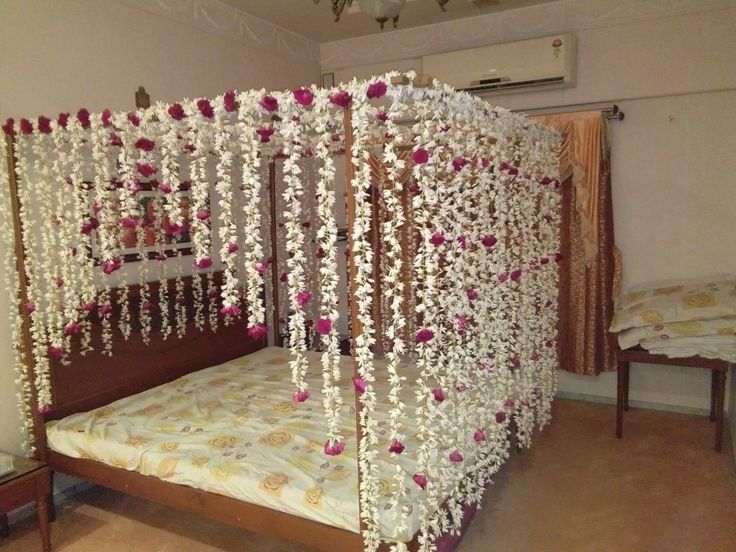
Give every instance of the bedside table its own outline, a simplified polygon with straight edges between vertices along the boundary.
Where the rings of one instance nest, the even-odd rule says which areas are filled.
[[[14,471],[0,477],[0,534],[7,534],[7,512],[31,502],[35,501],[41,536],[43,552],[51,551],[49,523],[49,501],[51,493],[51,480],[49,468],[46,464],[29,459],[13,456]]]

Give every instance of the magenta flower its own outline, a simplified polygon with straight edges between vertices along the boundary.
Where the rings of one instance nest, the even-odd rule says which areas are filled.
[[[496,413],[495,418],[497,423],[503,423],[506,421],[507,417],[506,413],[504,411],[500,411]]]
[[[372,99],[379,98],[385,95],[387,91],[387,86],[385,82],[381,81],[375,81],[368,86],[366,95],[368,99]]]
[[[4,124],[2,125],[2,129],[5,135],[9,136],[13,136],[15,134],[14,125],[15,122],[13,118],[8,118]]]
[[[321,259],[326,257],[326,254],[323,248],[320,247],[316,253],[315,256],[317,259]]]
[[[273,128],[265,127],[261,127],[256,130],[256,132],[260,137],[261,143],[266,143],[270,142],[270,137],[274,134],[275,130]]]
[[[433,245],[435,246],[439,246],[445,243],[445,238],[444,234],[440,233],[434,233],[430,238],[429,242]]]
[[[424,148],[417,148],[412,155],[412,159],[415,164],[422,164],[427,163],[429,159],[429,155],[428,151]]]
[[[508,174],[512,176],[514,176],[518,175],[518,168],[514,167],[510,167],[508,170]]]
[[[77,114],[77,118],[81,125],[84,129],[88,129],[90,126],[90,115],[89,111],[85,108],[81,108]]]
[[[141,306],[142,310],[146,311],[150,311],[153,307],[153,303],[149,300],[146,300],[142,302]]]
[[[65,352],[63,348],[57,346],[53,346],[53,345],[48,347],[48,351],[51,356],[55,358],[59,358],[63,357]]]
[[[461,392],[465,392],[470,388],[464,383],[462,383],[455,386],[456,391]]]
[[[390,453],[399,454],[403,453],[405,449],[405,445],[399,441],[395,439],[391,442],[391,443],[388,449]]]
[[[53,408],[49,405],[44,405],[46,406],[39,406],[37,409],[38,412],[42,414],[46,414],[52,412]]]
[[[549,263],[549,258],[547,257],[542,257],[539,262],[540,262],[541,265],[545,265]]]
[[[274,112],[278,110],[278,101],[273,97],[269,95],[265,95],[261,100],[260,104],[266,111],[270,112]]]
[[[292,401],[301,403],[306,401],[310,396],[309,392],[306,390],[298,390],[296,391],[295,391],[292,397]]]
[[[302,87],[297,89],[293,90],[293,95],[295,100],[299,105],[306,106],[312,104],[314,96],[311,91],[307,88]]]
[[[237,103],[235,99],[235,91],[229,91],[224,94],[223,99],[223,103],[224,109],[228,112],[233,112],[237,110]]]
[[[103,272],[108,275],[118,270],[122,266],[122,262],[118,257],[112,261],[105,261],[103,264]]]
[[[156,260],[161,261],[166,261],[168,257],[167,257],[166,253],[162,252],[156,255]]]
[[[481,442],[486,441],[486,437],[485,432],[481,429],[477,429],[473,437],[475,442]]]
[[[467,239],[465,235],[462,235],[457,238],[457,239],[462,249],[466,249],[467,245]]]
[[[333,442],[327,441],[324,446],[324,453],[329,456],[338,456],[344,451],[345,445],[344,441]]]
[[[157,168],[150,164],[146,163],[136,163],[136,167],[138,172],[144,177],[150,177],[158,172]]]
[[[129,229],[133,229],[137,227],[138,223],[138,222],[135,218],[129,217],[123,217],[121,220],[121,224],[123,228]]]
[[[518,282],[521,277],[522,273],[522,269],[515,269],[510,273],[510,277],[513,281],[517,281]]]
[[[36,307],[34,302],[29,300],[25,303],[25,307],[26,311],[30,314],[34,312]]]
[[[108,137],[109,143],[112,146],[118,147],[122,147],[123,143],[121,139],[115,132],[111,132]]]
[[[155,142],[149,139],[145,138],[140,138],[135,142],[134,146],[138,149],[144,151],[149,152],[153,150],[155,146]]]
[[[107,127],[111,125],[112,123],[111,119],[112,115],[110,109],[106,108],[102,111],[101,118],[101,122],[103,127]]]
[[[186,298],[184,297],[185,296],[180,294],[175,297],[175,302],[180,305],[184,305],[186,302]]]
[[[158,186],[158,190],[162,192],[163,193],[170,193],[172,192],[172,188],[170,184],[166,183],[160,183]]]
[[[196,104],[198,109],[202,116],[206,118],[210,118],[210,119],[214,117],[214,110],[212,106],[208,100],[203,98],[198,100]]]
[[[484,158],[481,161],[481,165],[483,169],[487,168],[489,166],[490,162],[488,159]]]
[[[64,329],[64,333],[67,335],[75,335],[79,333],[82,327],[81,323],[75,322],[70,322],[70,323],[66,325]]]
[[[414,474],[412,478],[415,483],[423,490],[426,489],[427,481],[426,477],[424,475],[418,474]]]
[[[463,461],[463,457],[462,456],[459,452],[455,451],[449,455],[449,459],[453,462],[458,463]]]
[[[556,254],[555,252],[555,262],[559,264],[560,263],[564,260],[564,256],[561,252],[557,252]]]
[[[183,107],[180,103],[175,103],[168,107],[168,112],[172,119],[179,121],[185,118],[185,113]]]
[[[89,314],[94,312],[97,308],[97,304],[94,302],[88,302],[82,307],[85,312]]]
[[[362,378],[354,377],[353,380],[354,387],[357,392],[362,395],[365,392],[366,388],[366,384],[364,380]]]
[[[50,134],[52,130],[50,123],[50,119],[44,116],[39,116],[37,124],[38,130],[42,133],[46,134]]]
[[[487,235],[482,238],[482,243],[485,247],[489,248],[493,247],[497,243],[497,239],[495,236],[491,235]]]
[[[459,315],[455,315],[455,319],[458,331],[464,331],[467,324],[467,319],[465,315],[463,314],[457,314]]]
[[[340,91],[335,93],[330,96],[329,101],[333,104],[345,108],[350,104],[351,100],[351,96],[348,92],[344,91]]]
[[[466,292],[467,298],[472,301],[477,300],[479,296],[479,295],[478,291],[473,288],[469,288]]]
[[[261,339],[267,335],[268,331],[267,327],[263,324],[256,324],[256,325],[249,327],[247,331],[249,336],[253,339]]]
[[[288,274],[287,272],[283,272],[280,277],[280,282],[285,283],[288,281]]]
[[[545,185],[547,185],[553,182],[553,179],[550,178],[545,176],[540,180],[540,184]]]
[[[231,317],[235,317],[239,315],[241,311],[237,305],[233,305],[229,306],[224,306],[220,309],[220,313],[224,316]]]
[[[417,344],[426,343],[434,338],[434,332],[430,329],[424,328],[419,330],[415,336],[415,340]]]
[[[458,158],[453,159],[452,163],[453,169],[457,172],[461,171],[469,162],[468,160],[462,157],[458,157]]]
[[[196,266],[200,269],[205,269],[211,267],[213,263],[212,259],[208,256],[205,256],[196,261]]]
[[[311,293],[309,292],[299,291],[296,296],[296,300],[299,306],[302,307],[308,303],[311,298]]]
[[[264,274],[268,269],[268,264],[262,262],[258,262],[255,267],[256,271],[260,274]]]
[[[240,249],[239,248],[238,244],[234,242],[229,242],[227,248],[228,253],[232,254],[238,251]]]
[[[54,282],[57,288],[59,288],[63,286],[64,284],[64,280],[60,278],[56,278]]]
[[[504,407],[508,409],[513,409],[514,405],[515,404],[513,400],[509,398],[504,402]]]
[[[376,119],[381,122],[386,122],[389,118],[388,112],[382,111],[376,115]]]
[[[209,219],[210,217],[210,212],[206,210],[201,210],[196,213],[196,215],[197,219],[201,221],[205,221]]]
[[[104,304],[99,307],[98,312],[100,316],[106,316],[112,313],[112,306],[109,304]]]
[[[445,400],[445,396],[443,390],[439,388],[435,388],[431,390],[431,392],[436,402],[441,402]]]
[[[316,323],[315,330],[321,335],[327,335],[331,332],[332,328],[332,320],[329,318],[319,318]]]
[[[58,115],[57,122],[59,126],[66,129],[68,124],[68,120],[70,116],[70,113],[61,113]]]
[[[140,124],[140,118],[135,113],[131,112],[127,114],[127,118],[128,120],[133,126],[138,127]]]
[[[503,283],[507,281],[508,279],[508,274],[506,273],[502,273],[498,275],[498,278],[499,282]]]
[[[32,123],[28,120],[24,118],[21,118],[19,124],[21,133],[27,135],[32,133],[33,131],[33,127]]]

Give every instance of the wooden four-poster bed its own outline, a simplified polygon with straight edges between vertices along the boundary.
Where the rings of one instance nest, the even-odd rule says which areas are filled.
[[[77,114],[77,118],[6,124],[7,174],[17,279],[11,286],[20,310],[13,320],[22,354],[19,368],[35,454],[55,471],[247,529],[295,541],[322,551],[452,549],[476,508],[488,479],[507,457],[512,419],[523,444],[529,445],[533,426],[546,424],[554,389],[559,197],[556,175],[557,133],[426,79],[394,74],[325,91],[305,88],[287,93],[244,92],[125,114]],[[350,329],[355,356],[349,378],[341,377],[337,345],[336,238],[333,153],[345,152]],[[189,213],[195,265],[192,275],[182,274],[183,254],[164,250],[172,244],[155,225],[151,245],[163,263],[178,262],[175,278],[162,269],[157,280],[148,272],[143,234],[145,212],[181,233],[181,201],[170,192],[184,190],[178,157],[191,154]],[[306,157],[315,163],[317,269],[311,274],[303,254],[309,247],[299,216],[308,195],[303,191]],[[121,269],[119,228],[134,229],[140,255],[139,278],[104,279]],[[280,257],[276,157],[285,158],[283,188],[286,236]],[[309,406],[309,380],[322,364],[324,413]],[[158,168],[162,179],[140,211],[140,181]],[[287,316],[291,361],[266,341],[279,342]],[[370,184],[369,149],[383,164],[382,182]],[[305,350],[305,331],[314,325],[322,354]],[[208,444],[208,455],[172,456],[202,440]],[[411,151],[412,179],[397,186],[406,158],[397,151]],[[63,186],[70,199],[54,198],[44,187],[48,178]],[[294,397],[278,370],[291,365]],[[244,218],[227,218],[243,193]],[[207,177],[207,155],[217,161],[217,178]],[[319,308],[310,322],[303,313],[319,296]],[[47,255],[58,249],[63,279]],[[451,428],[470,436],[445,438],[437,431]],[[35,140],[56,150],[47,162]],[[337,518],[331,510],[357,514],[352,522]],[[208,481],[191,481],[194,472],[208,472]],[[232,156],[243,157],[242,167],[233,170]],[[261,186],[258,165],[268,177],[268,186]],[[355,398],[343,406],[341,396],[351,391]],[[283,306],[283,287],[288,288],[288,309]],[[29,207],[40,204],[37,220]]]

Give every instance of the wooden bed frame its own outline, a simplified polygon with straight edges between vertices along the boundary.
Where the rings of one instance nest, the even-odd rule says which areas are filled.
[[[113,331],[113,356],[102,355],[99,320],[93,316],[93,351],[81,357],[77,343],[69,356],[70,364],[51,363],[53,410],[45,413],[38,410],[35,389],[32,390],[33,433],[36,444],[36,458],[47,463],[53,472],[62,473],[122,492],[249,530],[300,543],[312,549],[325,551],[358,552],[364,550],[361,534],[225,496],[169,482],[88,459],[73,458],[53,451],[47,447],[45,428],[46,422],[93,409],[173,380],[187,374],[249,354],[265,347],[267,339],[256,341],[248,337],[243,318],[229,326],[222,326],[215,331],[195,329],[192,319],[187,322],[187,333],[180,339],[172,334],[165,341],[160,334],[160,318],[152,313],[152,330],[148,346],[136,332],[126,341],[117,330]],[[34,381],[29,315],[22,305],[26,304],[27,275],[25,271],[25,251],[22,243],[14,140],[12,136],[6,136],[6,148],[20,290],[19,311],[23,319],[22,338],[27,375]],[[272,161],[269,172],[271,217],[271,254],[276,262],[275,167]],[[347,186],[346,200],[348,227],[352,227],[355,217],[355,198],[352,186]],[[353,340],[363,331],[354,309],[355,301],[348,300]],[[345,151],[352,151],[352,130],[350,110],[345,110]],[[281,345],[278,329],[278,295],[274,292],[272,329],[276,345]],[[349,300],[355,295],[355,277],[357,273],[354,257],[349,255]],[[441,549],[452,550],[463,536],[459,535],[443,535]],[[135,320],[138,309],[137,286],[130,285],[130,313]],[[184,279],[188,312],[192,311],[192,277]],[[361,440],[360,413],[362,405],[356,393],[355,400],[357,440]],[[465,510],[462,527],[466,528],[475,513],[475,507],[469,505]],[[353,172],[351,156],[345,155],[347,183],[351,180]],[[419,550],[418,533],[408,545],[411,551]],[[156,297],[159,283],[150,282],[150,295]],[[349,232],[348,249],[353,250],[352,233]],[[175,279],[169,279],[168,286],[173,293]],[[274,289],[278,288],[277,276],[273,270]],[[388,551],[390,545],[384,544],[378,550]],[[120,312],[113,310],[113,322]],[[357,361],[353,363],[357,376]],[[361,531],[365,528],[361,518]]]

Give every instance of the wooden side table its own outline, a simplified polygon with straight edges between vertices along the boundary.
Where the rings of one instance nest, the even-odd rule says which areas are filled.
[[[617,413],[616,434],[618,438],[622,438],[623,420],[623,412],[628,410],[629,382],[630,362],[674,366],[682,366],[699,368],[711,370],[711,393],[710,420],[715,422],[715,441],[714,448],[716,452],[721,452],[724,426],[724,411],[726,380],[729,366],[728,361],[698,357],[670,358],[664,355],[653,354],[641,348],[637,347],[632,349],[618,350],[616,356],[618,372],[617,383]]]
[[[14,471],[0,477],[0,530],[6,535],[8,531],[7,520],[7,512],[31,502],[36,501],[37,513],[41,535],[43,552],[51,551],[49,520],[49,502],[51,494],[51,474],[47,465],[37,461],[20,457],[14,456]]]

